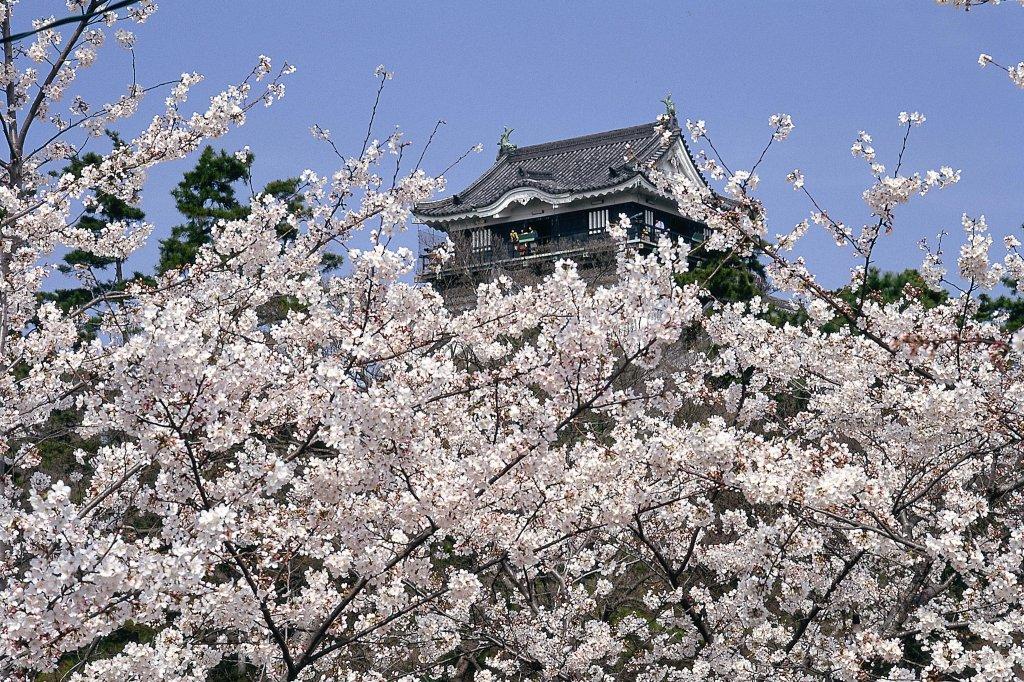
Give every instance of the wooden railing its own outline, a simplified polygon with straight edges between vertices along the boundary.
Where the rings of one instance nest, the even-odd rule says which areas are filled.
[[[474,272],[499,266],[515,267],[533,262],[610,251],[615,249],[617,244],[606,231],[594,233],[585,230],[557,235],[520,239],[516,242],[496,238],[488,248],[472,250],[468,242],[456,243],[455,253],[448,261],[443,262],[433,254],[437,246],[421,248],[418,278],[427,281],[455,274]],[[627,229],[626,243],[654,245],[662,235],[668,235],[669,231],[664,227],[635,222]]]

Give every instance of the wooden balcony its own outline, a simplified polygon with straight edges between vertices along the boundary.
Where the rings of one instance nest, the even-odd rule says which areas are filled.
[[[422,237],[416,281],[441,283],[461,277],[472,276],[495,270],[511,270],[535,266],[565,258],[580,261],[614,253],[619,245],[606,231],[592,232],[588,230],[548,236],[526,233],[518,236],[518,240],[493,239],[489,246],[473,246],[467,239],[455,242],[455,254],[444,263],[434,255],[440,239],[434,245]],[[672,235],[665,227],[636,223],[628,229],[625,244],[643,248],[654,247],[661,235]]]

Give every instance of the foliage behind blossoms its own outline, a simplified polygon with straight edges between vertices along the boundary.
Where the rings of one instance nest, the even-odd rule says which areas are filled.
[[[708,263],[764,261],[767,281],[807,311],[786,325],[771,317],[768,299],[715,303],[709,274],[687,273],[688,246],[664,240],[653,254],[620,249],[615,284],[589,289],[573,263],[563,260],[541,283],[521,289],[503,278],[481,286],[470,310],[449,311],[436,291],[408,283],[414,254],[391,245],[414,205],[442,187],[443,180],[400,167],[407,143],[398,136],[366,141],[329,176],[306,170],[295,187],[302,205],[267,193],[207,227],[189,264],[65,310],[39,298],[53,250],[66,245],[119,262],[140,248],[150,227],[116,220],[102,230],[80,228],[76,208],[98,193],[136,202],[148,166],[186,154],[243,121],[250,106],[284,94],[265,57],[245,82],[216,96],[203,114],[179,113],[195,74],[174,85],[165,110],[142,133],[74,174],[46,177],[44,162],[78,156],[79,147],[17,145],[4,164],[0,234],[0,448],[5,453],[0,503],[0,669],[5,679],[144,680],[722,680],[1013,679],[1022,673],[1022,342],[997,319],[978,320],[979,294],[1024,274],[1016,242],[997,260],[984,219],[965,216],[963,245],[951,261],[938,247],[927,250],[919,278],[908,276],[884,296],[870,296],[875,247],[895,228],[902,205],[957,181],[959,170],[888,171],[864,131],[851,150],[866,161],[868,222],[855,229],[827,211],[799,170],[789,175],[814,211],[791,231],[771,238],[756,188],[758,163],[736,171],[714,153],[703,121],[691,125],[692,136],[713,151],[700,162],[709,177],[724,180],[729,197],[674,176],[656,178],[684,213],[709,224]],[[52,79],[14,62],[5,71],[19,123],[8,117],[3,131],[16,142],[32,121],[47,138],[63,93],[39,84],[48,80],[66,90],[102,39],[102,2],[70,3],[83,17],[61,41],[42,31],[28,53],[55,62]],[[840,293],[825,290],[790,249],[811,229],[823,229],[861,261]],[[72,472],[49,472],[40,457],[58,413],[77,415],[78,460]],[[61,122],[62,137],[111,124],[138,105],[123,101]],[[795,130],[790,116],[775,114],[765,152]],[[345,250],[348,275],[322,277],[324,260],[337,249]],[[258,311],[281,298],[291,303],[270,321]],[[916,112],[899,116],[907,135],[925,119]]]

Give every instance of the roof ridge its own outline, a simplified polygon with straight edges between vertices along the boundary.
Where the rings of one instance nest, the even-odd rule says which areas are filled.
[[[658,122],[654,121],[632,126],[567,138],[521,147],[504,156],[510,160],[516,160],[542,153],[550,154],[552,152],[590,146],[595,146],[622,138],[640,137],[644,133],[651,136],[655,134],[654,129]]]
[[[485,183],[493,172],[497,170],[506,162],[525,160],[539,152],[549,153],[554,150],[585,148],[592,143],[605,143],[621,139],[626,139],[639,136],[646,131],[653,137],[655,133],[654,129],[660,122],[656,120],[649,123],[643,123],[631,126],[579,136],[521,147],[510,153],[499,156],[491,166],[469,186],[444,198],[430,202],[422,202],[420,206],[431,206],[452,200],[454,196],[469,194],[479,186]]]
[[[560,193],[570,193],[592,191],[629,181],[636,175],[646,177],[647,172],[677,144],[681,144],[692,163],[696,163],[676,122],[670,120],[667,132],[664,119],[657,121],[527,146],[500,154],[490,167],[467,187],[445,198],[417,204],[416,211],[420,216],[470,215],[479,208],[489,205],[515,189]]]

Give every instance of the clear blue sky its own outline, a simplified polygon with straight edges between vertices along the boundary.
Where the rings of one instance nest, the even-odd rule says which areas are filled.
[[[783,183],[786,171],[803,168],[808,186],[838,218],[858,226],[868,218],[860,195],[869,179],[863,162],[852,158],[848,148],[859,129],[874,134],[880,161],[892,167],[901,133],[895,119],[900,110],[921,110],[929,121],[914,132],[908,167],[924,171],[945,163],[964,170],[961,184],[899,210],[899,230],[882,244],[881,261],[889,269],[920,263],[916,242],[944,228],[959,240],[961,212],[986,214],[997,235],[1016,229],[1024,220],[1024,137],[1024,91],[1015,89],[1002,72],[977,67],[978,52],[987,52],[1006,62],[1024,58],[1024,10],[1015,3],[958,12],[926,0],[666,2],[354,3],[326,0],[160,0],[160,11],[139,31],[138,66],[141,81],[153,83],[192,69],[209,77],[202,97],[243,76],[261,52],[297,65],[285,100],[270,109],[255,109],[247,125],[220,141],[230,151],[248,144],[256,154],[256,179],[291,176],[306,168],[330,172],[333,158],[307,132],[313,122],[330,129],[341,147],[354,153],[361,142],[375,89],[371,72],[381,62],[397,74],[385,93],[377,130],[384,136],[396,123],[421,145],[438,117],[448,121],[429,155],[428,169],[437,172],[477,141],[486,146],[449,175],[450,190],[459,190],[490,164],[502,125],[515,127],[514,141],[522,145],[650,121],[661,111],[660,98],[672,91],[683,118],[705,119],[717,145],[734,168],[752,164],[768,136],[767,117],[774,112],[790,112],[797,126],[792,136],[761,169],[762,189],[775,232],[784,232],[808,213],[809,205]],[[154,173],[142,205],[163,236],[177,220],[168,192],[192,159]],[[821,235],[804,249],[813,270],[828,284],[845,282],[850,263]],[[111,74],[128,75],[126,62],[108,47],[88,87],[109,86]],[[151,263],[156,243],[135,265],[141,269]]]

